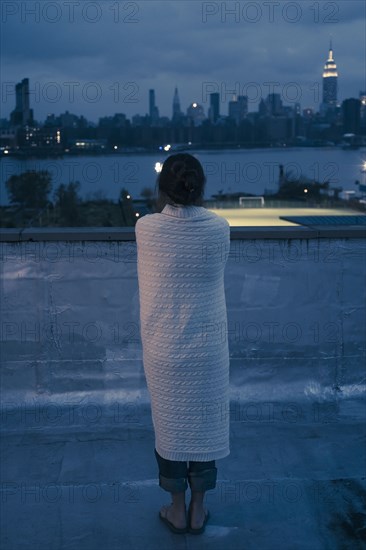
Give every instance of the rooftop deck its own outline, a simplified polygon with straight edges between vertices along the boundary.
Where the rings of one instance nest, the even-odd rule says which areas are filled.
[[[202,537],[172,535],[157,518],[158,508],[171,499],[158,485],[149,399],[143,370],[139,329],[139,308],[134,231],[130,229],[53,229],[1,230],[2,275],[1,294],[2,485],[1,548],[8,550],[97,550],[137,549],[287,550],[364,549],[366,534],[365,418],[366,248],[365,229],[361,227],[232,227],[230,249],[225,277],[229,327],[212,327],[220,338],[229,338],[231,393],[231,455],[218,462],[218,487],[205,496],[212,517]],[[223,254],[213,248],[204,253]]]

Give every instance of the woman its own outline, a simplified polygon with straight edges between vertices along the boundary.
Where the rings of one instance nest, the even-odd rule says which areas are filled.
[[[159,516],[174,533],[203,533],[209,514],[203,505],[205,491],[215,489],[217,477],[216,460],[229,455],[229,353],[227,337],[227,316],[224,286],[224,271],[230,247],[230,228],[227,221],[202,206],[205,182],[205,176],[201,164],[190,154],[176,154],[167,158],[158,177],[158,204],[165,205],[160,213],[145,215],[136,222],[137,261],[140,307],[140,323],[144,370],[151,399],[152,417],[155,434],[155,454],[159,470],[159,485],[172,495],[172,505],[161,508]],[[184,494],[190,484],[191,498],[187,517]]]

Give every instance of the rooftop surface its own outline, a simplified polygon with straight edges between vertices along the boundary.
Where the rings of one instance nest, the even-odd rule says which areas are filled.
[[[173,535],[157,518],[159,506],[170,502],[170,495],[158,487],[151,426],[140,411],[119,401],[120,418],[115,417],[116,403],[108,425],[96,420],[98,409],[105,420],[106,409],[84,395],[71,407],[84,418],[84,428],[60,427],[55,420],[57,409],[54,401],[40,408],[40,416],[49,415],[49,424],[46,430],[41,425],[19,432],[8,432],[3,442],[2,459],[2,549],[54,550],[115,550],[119,549],[152,550],[194,549],[231,550],[312,550],[337,549],[362,550],[365,546],[365,456],[363,444],[365,434],[364,405],[360,400],[349,398],[346,403],[325,403],[319,408],[306,408],[298,402],[232,407],[231,456],[217,462],[218,478],[216,489],[206,493],[205,503],[212,514],[204,535]],[[59,409],[61,416],[70,418],[71,404],[69,409]],[[30,423],[32,414],[28,408],[28,419]]]
[[[318,238],[316,231],[294,227],[283,238],[279,227],[270,239],[232,240],[225,278],[229,325],[231,406],[230,411],[231,454],[218,462],[218,487],[206,493],[206,504],[212,514],[204,535],[174,535],[157,519],[160,506],[170,502],[170,495],[159,488],[149,399],[144,375],[139,337],[135,242],[107,242],[107,228],[97,242],[70,241],[67,232],[56,233],[56,242],[45,243],[46,232],[36,232],[38,242],[2,242],[1,317],[1,550],[364,550],[366,543],[366,489],[365,314],[366,244],[358,229],[337,230],[332,237]]]

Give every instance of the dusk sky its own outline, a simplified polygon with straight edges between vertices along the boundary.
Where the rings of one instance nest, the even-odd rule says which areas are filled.
[[[364,0],[328,2],[307,0],[295,2],[266,1],[256,2],[144,1],[132,2],[59,0],[55,1],[19,2],[3,1],[1,6],[2,46],[2,117],[8,118],[15,105],[14,85],[27,76],[30,80],[30,100],[36,121],[43,121],[49,113],[60,114],[67,110],[95,122],[102,116],[124,113],[129,116],[148,113],[148,90],[154,87],[160,115],[171,117],[174,88],[178,87],[183,112],[193,100],[203,105],[207,116],[209,92],[221,92],[221,114],[227,115],[227,102],[235,93],[249,96],[249,111],[257,110],[259,99],[272,91],[280,93],[285,106],[298,100],[302,108],[311,107],[317,109],[321,100],[321,78],[331,36],[339,75],[338,101],[351,97],[358,97],[359,92],[366,89],[365,64],[365,4]]]

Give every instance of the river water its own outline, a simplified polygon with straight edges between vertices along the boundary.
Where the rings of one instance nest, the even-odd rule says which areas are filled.
[[[344,150],[336,148],[272,148],[270,149],[246,149],[211,151],[197,151],[191,152],[202,162],[207,178],[205,193],[206,200],[218,192],[263,194],[266,190],[274,193],[278,187],[279,164],[282,164],[287,172],[291,172],[293,176],[304,176],[321,182],[329,181],[331,187],[342,187],[344,191],[357,191],[356,180],[365,183],[366,175],[360,171],[366,160],[366,148],[355,150]],[[100,156],[64,156],[63,158],[33,159],[22,160],[2,157],[0,165],[0,205],[9,204],[5,183],[10,176],[28,170],[49,170],[52,175],[52,191],[49,198],[53,201],[55,189],[62,183],[66,184],[72,181],[80,181],[80,195],[84,199],[97,195],[116,200],[122,188],[126,189],[134,199],[138,199],[142,190],[147,187],[154,190],[157,174],[155,169],[156,163],[162,163],[169,153],[155,153],[151,154],[119,154]]]

